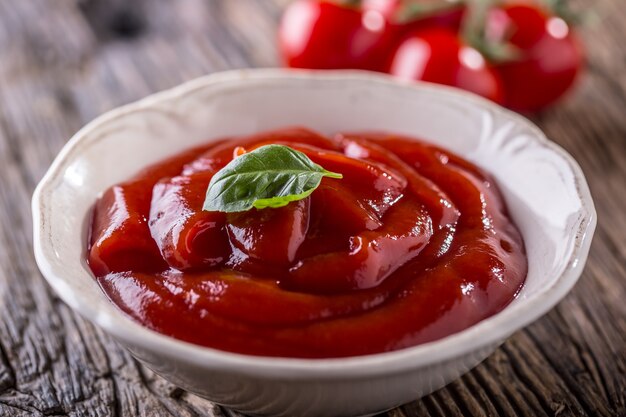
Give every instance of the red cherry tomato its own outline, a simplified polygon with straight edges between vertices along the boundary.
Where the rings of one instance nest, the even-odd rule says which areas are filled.
[[[433,28],[418,32],[412,35],[399,45],[394,55],[389,72],[393,75],[406,79],[426,81],[458,87],[483,96],[499,103],[503,101],[503,92],[500,79],[498,75],[479,52],[464,43],[454,31],[440,28]]]
[[[338,69],[347,68],[383,70],[386,56],[392,40],[390,32],[386,30],[387,22],[383,15],[376,11],[363,12],[360,8],[341,5],[330,1],[298,0],[290,4],[283,16],[279,30],[279,45],[285,64],[290,67],[317,69]]]
[[[501,36],[503,41],[509,35],[508,41],[519,50],[520,55],[517,59],[498,65],[497,69],[502,78],[506,97],[504,102],[508,107],[520,111],[536,111],[551,104],[561,97],[573,84],[583,62],[583,52],[580,43],[567,23],[559,17],[553,16],[535,6],[527,4],[509,4],[490,11],[487,21],[487,34],[493,37]]]

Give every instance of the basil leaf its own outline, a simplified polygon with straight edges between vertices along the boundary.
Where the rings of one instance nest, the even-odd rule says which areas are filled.
[[[328,171],[312,161],[303,153],[283,145],[266,145],[235,158],[212,177],[208,187],[203,207],[204,211],[238,212],[250,210],[254,207],[260,209],[269,207],[274,208],[284,206],[291,202],[303,199],[310,195],[319,185],[323,177],[342,178],[341,174]]]

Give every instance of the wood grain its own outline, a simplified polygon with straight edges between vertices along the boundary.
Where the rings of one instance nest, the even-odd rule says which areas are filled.
[[[30,197],[35,186],[64,142],[81,126],[104,111],[206,73],[232,68],[278,65],[274,30],[285,0],[108,0],[0,0],[0,317],[0,416],[235,416],[239,415],[178,389],[135,362],[127,352],[64,305],[41,279],[32,255]],[[514,336],[477,368],[440,391],[385,414],[389,416],[626,416],[626,105],[626,13],[622,0],[600,0],[593,2],[575,2],[577,6],[593,5],[601,21],[584,30],[591,65],[575,93],[565,102],[534,119],[550,137],[572,154],[580,163],[587,176],[597,205],[599,223],[587,268],[575,289],[549,314]]]

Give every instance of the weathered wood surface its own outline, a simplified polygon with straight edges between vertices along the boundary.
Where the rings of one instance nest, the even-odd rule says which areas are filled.
[[[231,68],[277,65],[274,30],[284,0],[126,0],[0,0],[0,318],[0,416],[233,416],[237,414],[182,391],[143,368],[107,336],[76,315],[56,297],[38,273],[31,252],[31,216],[28,202],[35,186],[62,145],[82,125],[104,111],[203,74]],[[599,224],[587,268],[575,289],[550,313],[509,340],[479,367],[442,390],[390,412],[388,416],[626,416],[626,91],[626,13],[623,0],[600,0],[586,3],[594,6],[602,22],[584,32],[590,55],[590,69],[574,95],[568,101],[536,118],[536,122],[557,142],[574,155],[587,175],[598,208]]]

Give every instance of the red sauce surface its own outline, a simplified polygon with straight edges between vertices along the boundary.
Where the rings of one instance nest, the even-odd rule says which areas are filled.
[[[505,204],[493,180],[474,165],[445,150],[411,138],[382,134],[339,134],[331,139],[305,129],[287,129],[253,136],[217,141],[174,157],[145,169],[128,181],[109,188],[95,204],[88,251],[88,263],[111,301],[134,319],[153,330],[186,341],[223,350],[255,355],[321,358],[361,355],[396,350],[441,338],[464,329],[500,311],[513,300],[526,279],[527,263],[522,238],[507,214]],[[230,161],[238,145],[249,151],[268,143],[287,145],[301,151],[326,169],[343,174],[343,179],[323,179],[319,188],[309,197],[282,207],[229,214],[201,211],[210,177]]]

